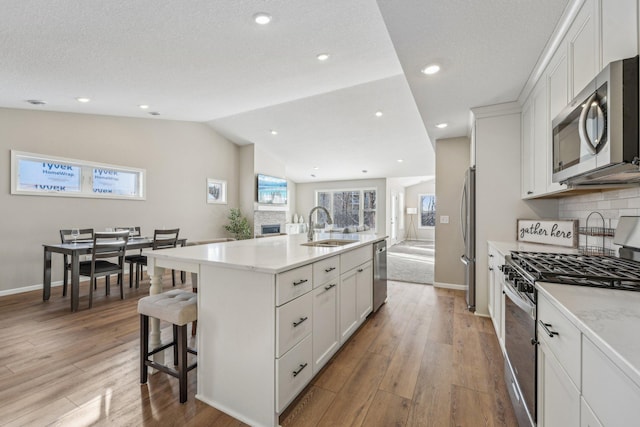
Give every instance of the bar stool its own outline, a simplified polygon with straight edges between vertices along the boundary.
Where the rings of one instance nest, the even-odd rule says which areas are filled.
[[[187,366],[187,353],[198,354],[195,350],[187,347],[187,324],[197,320],[197,297],[196,293],[180,290],[173,290],[163,293],[141,298],[138,303],[138,311],[140,315],[140,337],[141,341],[140,364],[140,384],[146,384],[148,376],[148,367],[156,369],[179,379],[180,402],[184,403],[187,399],[187,372],[195,368],[197,363]],[[173,341],[149,352],[149,316],[171,323],[173,327]],[[150,359],[151,356],[170,347],[173,346],[175,369],[158,363]]]

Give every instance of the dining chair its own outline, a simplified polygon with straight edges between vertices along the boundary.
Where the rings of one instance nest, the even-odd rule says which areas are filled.
[[[93,240],[94,228],[87,228],[85,229],[79,229],[79,235],[75,239],[72,235],[72,229],[62,229],[60,231],[61,244],[71,243],[77,240]],[[72,268],[71,262],[68,255],[65,254],[63,257],[64,268],[63,269],[63,296],[66,296],[67,292],[67,286],[69,281],[68,274]]]
[[[152,246],[152,250],[171,248],[175,248],[177,245],[179,233],[179,228],[174,229],[158,229],[154,230],[154,234]],[[136,265],[135,280],[135,287],[139,288],[139,281],[142,277],[142,267],[147,265],[147,257],[143,255],[131,255],[126,257],[128,262],[137,264]],[[172,284],[175,288],[175,270],[172,270]],[[133,266],[131,263],[130,272],[133,271]]]
[[[125,256],[125,263],[129,263],[129,287],[131,288],[133,284],[134,267],[136,263],[136,259],[142,254],[142,249],[139,249],[138,254],[128,255]],[[121,231],[128,230],[130,237],[141,237],[141,226],[136,226],[134,227],[114,227],[115,231]],[[135,271],[136,275],[136,283],[138,283],[138,271],[137,267]]]
[[[92,308],[92,303],[94,286],[92,285],[98,277],[108,277],[114,274],[118,274],[118,283],[120,287],[120,293],[121,299],[124,299],[123,280],[124,274],[124,260],[126,247],[129,237],[129,233],[127,229],[126,231],[106,232],[94,232],[93,239],[92,257],[90,261],[84,261],[80,263],[79,274],[83,276],[89,276],[91,280],[89,288],[89,308]],[[108,283],[106,286],[106,293],[108,296],[110,292]],[[117,258],[117,262],[113,261]]]

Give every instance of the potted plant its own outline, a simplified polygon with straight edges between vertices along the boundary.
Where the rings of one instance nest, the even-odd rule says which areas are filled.
[[[251,228],[247,219],[241,213],[240,208],[231,208],[230,212],[228,216],[229,224],[224,226],[225,230],[232,234],[234,238],[238,240],[249,239],[252,237],[252,233]]]

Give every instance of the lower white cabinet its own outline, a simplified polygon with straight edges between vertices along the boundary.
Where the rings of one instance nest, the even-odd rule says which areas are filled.
[[[580,393],[555,357],[546,340],[540,338],[538,349],[538,386],[537,425],[541,427],[560,427],[579,426],[580,420]]]
[[[313,324],[313,374],[317,373],[335,353],[339,347],[340,339],[338,328],[338,286],[339,280],[335,279],[315,289],[312,294],[313,302],[313,316],[316,320]]]
[[[366,317],[372,310],[372,267],[371,260],[341,275],[340,280],[340,342],[343,344],[364,321]]]
[[[312,340],[310,335],[305,338],[282,357],[276,360],[277,394],[277,411],[282,411],[305,386],[312,379]]]
[[[499,268],[506,262],[504,257],[490,242],[488,245],[488,279],[489,289],[488,308],[500,346],[504,353],[504,305],[503,282],[503,275]]]
[[[627,426],[640,424],[640,387],[630,380],[628,376],[620,369],[588,338],[583,337],[582,353],[583,381],[582,393],[585,401],[592,410],[595,417],[605,426]]]
[[[372,312],[373,296],[372,288],[373,280],[372,262],[368,262],[357,268],[356,283],[356,308],[359,319],[359,324],[363,323],[368,315]]]

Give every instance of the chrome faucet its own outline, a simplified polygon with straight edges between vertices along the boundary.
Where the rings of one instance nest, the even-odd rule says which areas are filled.
[[[329,212],[325,207],[321,206],[317,206],[313,208],[312,208],[309,214],[309,223],[308,221],[309,226],[308,233],[307,232],[308,241],[312,241],[314,236],[314,227],[312,217],[313,213],[317,210],[322,210],[326,213],[327,217],[327,221],[328,225],[333,223]]]

